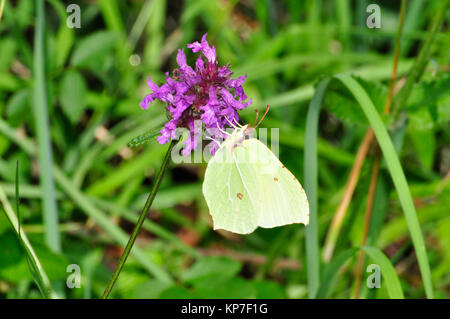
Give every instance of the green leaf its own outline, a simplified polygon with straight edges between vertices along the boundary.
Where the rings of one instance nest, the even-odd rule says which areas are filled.
[[[63,67],[66,61],[74,42],[74,29],[67,27],[64,21],[58,31],[56,38],[56,65],[59,67]]]
[[[408,100],[407,110],[410,119],[409,128],[413,131],[428,131],[432,129],[438,124],[442,124],[446,125],[450,118],[450,90],[447,89],[450,87],[450,75],[446,74],[443,74],[429,81],[424,81],[416,84],[411,92],[411,96]]]
[[[69,119],[73,124],[77,123],[84,110],[86,106],[86,85],[84,80],[80,73],[76,71],[67,71],[62,80],[60,92],[60,97],[62,109]]]
[[[16,91],[12,97],[8,101],[6,108],[6,112],[8,119],[9,123],[14,123],[18,121],[23,121],[24,117],[28,115],[27,108],[29,107],[30,91],[29,89],[21,89],[23,90]]]
[[[118,40],[118,36],[115,32],[107,31],[99,31],[88,36],[79,42],[75,49],[71,59],[71,64],[75,66],[86,66],[95,65],[96,62],[103,60],[108,53],[115,45]]]
[[[197,285],[194,289],[193,294],[194,298],[222,299],[247,299],[256,297],[256,292],[254,288],[250,282],[239,277],[229,279],[224,281],[216,280],[215,281],[213,277],[208,280],[203,281],[201,285]]]
[[[411,96],[408,100],[409,102],[406,108],[411,111],[422,109],[428,109],[435,106],[442,100],[450,96],[450,92],[448,88],[450,87],[450,75],[445,73],[429,81],[424,81],[416,84],[411,92]]]
[[[159,298],[161,293],[174,286],[170,283],[169,283],[153,279],[141,284],[138,284],[133,290],[126,298],[139,299],[152,299]]]
[[[24,279],[35,279],[36,283],[41,280],[35,277],[39,275],[38,270],[34,268],[33,263],[28,256],[17,240],[17,236],[11,232],[8,232],[0,237],[0,247],[2,247],[2,253],[0,257],[0,277],[8,281],[8,282],[17,283]],[[58,280],[65,279],[67,275],[66,270],[68,263],[66,258],[62,255],[51,252],[44,244],[38,244],[33,242],[33,248],[40,262],[48,275],[49,280]]]
[[[205,257],[200,259],[191,267],[182,274],[181,279],[188,283],[194,283],[204,279],[212,280],[210,279],[217,280],[218,278],[222,279],[226,279],[231,278],[237,274],[240,270],[242,265],[238,262],[234,260],[224,257]]]
[[[416,155],[419,159],[426,171],[431,171],[434,163],[435,147],[436,147],[434,130],[415,131],[411,130],[409,133],[409,137],[410,137],[414,147]]]
[[[9,38],[5,38],[0,41],[0,52],[2,52],[2,57],[0,60],[0,72],[4,72],[8,70],[15,56],[16,52],[17,45],[15,41],[11,38],[7,37]]]
[[[286,296],[285,292],[283,288],[279,283],[272,281],[253,281],[252,284],[255,290],[257,295],[256,298],[261,299],[279,299],[286,298]]]
[[[161,128],[159,128],[151,131],[147,132],[132,139],[128,144],[129,147],[136,147],[148,142],[152,140],[157,136],[161,133],[160,132]]]
[[[349,123],[355,124],[358,123],[367,123],[367,120],[362,111],[358,106],[352,95],[338,82],[332,82],[329,87],[326,93],[324,103],[326,108],[340,119]],[[372,100],[378,111],[380,114],[383,109],[387,96],[388,88],[378,82],[370,81],[357,77],[355,79],[365,90]]]
[[[163,291],[159,296],[159,298],[164,299],[188,299],[192,298],[192,296],[191,292],[187,289],[183,287],[181,287],[173,286]]]

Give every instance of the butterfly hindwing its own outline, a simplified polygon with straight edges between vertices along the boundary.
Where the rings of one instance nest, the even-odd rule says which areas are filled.
[[[257,209],[257,195],[256,177],[248,162],[244,161],[236,162],[234,155],[225,148],[220,148],[210,161],[206,170],[203,186],[203,192],[212,217],[214,225],[214,229],[224,229],[233,232],[243,234],[251,233],[256,229],[258,220]],[[239,157],[246,156],[246,150],[240,148],[235,150],[239,153]]]
[[[299,182],[291,172],[286,168],[266,145],[256,139],[250,139],[243,142],[244,147],[250,149],[257,157],[257,161],[253,160],[254,164],[253,167],[259,180],[258,184],[260,193],[259,200],[262,204],[259,208],[258,213],[258,226],[268,228],[295,223],[302,223],[307,225],[309,221],[309,206],[305,192]]]

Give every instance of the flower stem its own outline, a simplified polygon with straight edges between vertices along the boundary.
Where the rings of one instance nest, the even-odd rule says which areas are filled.
[[[174,145],[174,141],[171,141],[160,169],[156,177],[155,182],[151,191],[148,197],[137,223],[126,246],[117,266],[102,296],[102,299],[107,299],[116,282],[125,263],[129,255],[147,215],[158,190],[167,167],[169,162],[171,151]]]

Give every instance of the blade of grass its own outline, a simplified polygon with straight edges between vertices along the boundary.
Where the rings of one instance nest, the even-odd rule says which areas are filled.
[[[408,12],[405,17],[404,28],[404,34],[410,33],[416,31],[422,27],[424,21],[425,16],[423,14],[424,7],[425,1],[423,0],[412,0],[409,4]],[[403,39],[401,43],[401,55],[406,56],[414,43],[413,39]]]
[[[389,295],[391,299],[404,299],[403,291],[399,279],[391,262],[381,250],[375,247],[366,246],[361,248],[375,263],[379,265],[384,278],[383,282],[386,284],[387,290]]]
[[[33,107],[37,132],[38,146],[38,156],[40,168],[39,172],[40,178],[40,182],[44,192],[42,207],[44,218],[44,222],[46,230],[45,235],[45,239],[46,243],[52,250],[57,252],[61,251],[60,234],[58,228],[58,216],[53,177],[52,172],[53,158],[51,145],[46,87],[45,70],[44,35],[45,13],[43,0],[36,0],[37,13],[34,43],[34,100]]]
[[[391,262],[382,251],[375,247],[366,246],[359,248],[362,250],[379,266],[384,278],[383,282],[386,286],[390,299],[404,299],[403,291],[401,287],[400,281]],[[322,280],[316,298],[327,298],[332,281],[337,273],[345,263],[360,250],[357,248],[351,248],[340,253],[326,266]]]
[[[401,3],[397,35],[395,45],[393,68],[390,82],[388,95],[384,109],[384,114],[388,114],[391,108],[392,100],[394,93],[394,87],[397,76],[397,68],[400,51],[400,47],[406,6],[406,0],[402,0]],[[368,198],[366,206],[365,218],[362,242],[361,246],[365,246],[370,226],[370,222],[378,177],[381,155],[377,147],[374,163],[372,169],[372,173],[369,190]],[[359,298],[362,270],[364,262],[364,250],[361,250],[358,260],[356,275],[355,290],[354,294],[355,300]]]
[[[1,0],[0,7],[0,22],[2,19],[4,9],[5,1],[5,0]]]
[[[128,37],[128,42],[130,51],[133,52],[139,39],[140,38],[151,15],[156,2],[152,0],[147,0],[143,5],[140,11],[132,28]]]
[[[309,298],[314,298],[320,285],[320,271],[318,227],[317,205],[318,179],[318,153],[317,149],[318,139],[318,125],[320,109],[325,91],[329,82],[329,78],[320,82],[312,99],[308,110],[306,126],[305,149],[304,154],[305,160],[304,171],[305,189],[309,203],[310,215],[309,214],[310,221],[308,226],[306,226],[306,248],[307,262],[308,284],[308,292]]]
[[[122,20],[120,16],[120,10],[117,2],[113,1],[103,0],[99,0],[98,4],[105,23],[110,30],[115,31],[121,34],[125,34],[125,29]]]
[[[335,2],[339,32],[343,43],[344,45],[344,49],[349,50],[349,35],[348,30],[349,30],[351,26],[350,9],[350,4],[348,1],[344,0],[337,0]]]
[[[32,275],[44,299],[45,298],[58,298],[57,294],[55,293],[45,272],[33,248],[30,243],[26,234],[21,229],[20,222],[7,198],[7,197],[2,187],[0,185],[0,201],[7,218],[11,224],[18,239],[25,252]],[[16,208],[19,215],[19,183],[16,177],[15,190],[16,188]],[[17,176],[18,169],[17,168],[16,175]]]
[[[331,261],[331,262],[324,267],[323,276],[322,274],[320,285],[314,298],[327,298],[330,292],[330,287],[335,275],[341,268],[358,250],[357,248],[349,248],[351,249],[345,250],[338,254]]]
[[[414,246],[418,261],[426,294],[428,298],[433,298],[433,293],[430,270],[424,240],[414,205],[404,173],[396,152],[388,133],[372,101],[363,88],[349,75],[338,75],[334,77],[341,81],[349,90],[358,102],[366,116],[373,130],[381,149],[400,200]]]

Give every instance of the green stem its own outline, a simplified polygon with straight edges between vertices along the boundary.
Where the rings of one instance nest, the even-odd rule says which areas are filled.
[[[173,140],[170,144],[160,169],[157,175],[153,188],[150,193],[145,204],[137,223],[132,233],[116,268],[102,296],[102,299],[107,299],[118,278],[123,267],[129,255],[138,235],[152,204],[160,185],[165,172],[168,165],[172,149],[174,145]]]

